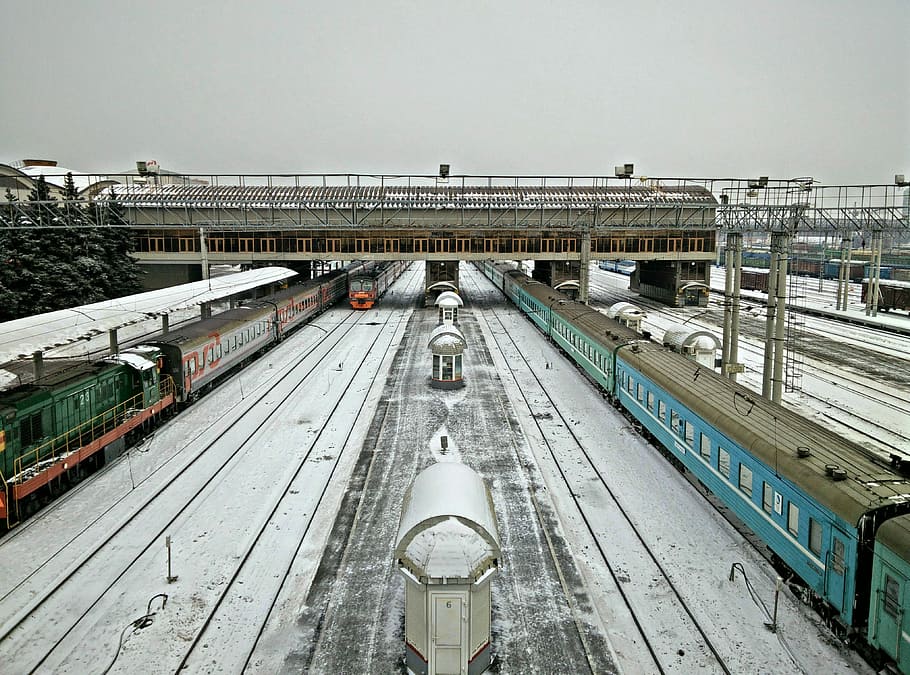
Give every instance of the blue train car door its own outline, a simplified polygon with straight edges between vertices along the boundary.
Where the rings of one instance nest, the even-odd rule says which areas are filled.
[[[880,575],[881,583],[876,590],[876,596],[870,599],[874,606],[873,625],[869,628],[875,643],[899,662],[902,655],[900,651],[902,632],[903,605],[905,594],[905,579],[886,563],[883,562]]]
[[[844,616],[845,609],[851,608],[852,604],[848,604],[846,596],[846,584],[847,574],[851,572],[847,568],[847,546],[848,536],[837,528],[832,526],[832,533],[831,546],[829,550],[825,577],[825,595],[832,606]],[[849,621],[850,616],[843,617]]]

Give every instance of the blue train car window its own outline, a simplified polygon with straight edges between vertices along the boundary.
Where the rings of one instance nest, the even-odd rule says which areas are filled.
[[[820,557],[822,548],[822,529],[820,523],[813,518],[809,517],[809,548],[815,555]]]
[[[750,468],[744,465],[740,464],[739,471],[739,487],[743,493],[751,497],[752,495],[752,472]]]
[[[772,512],[773,504],[773,489],[769,483],[763,481],[763,507],[764,511],[770,514]]]
[[[671,410],[670,414],[671,416],[671,429],[678,434],[680,430],[680,419],[678,414],[675,410]]]
[[[637,388],[637,399],[639,402],[643,402],[644,398],[644,389],[641,383],[638,383]]]
[[[700,454],[706,461],[710,462],[711,454],[711,445],[710,438],[703,434],[701,434],[700,439]]]
[[[836,537],[834,539],[832,555],[832,563],[834,571],[839,575],[843,575],[845,571],[845,546],[844,542]]]
[[[897,618],[900,611],[899,593],[900,587],[898,581],[889,575],[885,573],[884,594],[884,599],[883,608],[886,613],[895,618]]]
[[[649,391],[647,393],[647,407],[652,413],[654,410],[654,397],[653,392]]]
[[[634,380],[635,379],[630,376],[627,380],[627,391],[632,392],[634,387]]]
[[[718,448],[718,468],[720,472],[725,478],[729,479],[730,475],[730,455],[724,448]]]
[[[666,406],[664,401],[660,400],[658,403],[658,416],[661,421],[666,421]]]
[[[797,537],[799,532],[799,508],[791,502],[788,505],[788,531],[795,537]]]
[[[695,430],[695,426],[690,422],[685,420],[684,425],[685,441],[690,447],[694,447]]]

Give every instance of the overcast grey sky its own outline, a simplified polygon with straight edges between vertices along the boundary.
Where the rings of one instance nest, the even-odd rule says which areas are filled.
[[[129,169],[138,160],[156,159],[162,168],[197,173],[435,173],[440,162],[451,163],[453,174],[611,175],[615,164],[634,161],[636,174],[679,177],[813,176],[827,184],[890,183],[895,173],[910,173],[910,0],[685,0],[554,2],[535,1],[343,2],[200,0],[42,0],[3,0],[0,78],[4,94],[0,114],[0,161],[49,157],[76,171],[103,172]]]

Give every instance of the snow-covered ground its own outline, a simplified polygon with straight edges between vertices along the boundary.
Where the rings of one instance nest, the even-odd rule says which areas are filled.
[[[380,361],[379,388],[360,383],[362,409],[344,423],[334,422],[322,401],[381,331],[378,326],[356,328],[319,377],[308,382],[286,423],[322,429],[317,462],[325,463],[355,439],[356,448],[330,486],[322,505],[288,505],[278,531],[294,537],[295,519],[312,522],[288,570],[278,567],[278,554],[261,556],[246,573],[267,580],[283,575],[275,606],[263,608],[263,594],[251,590],[231,604],[232,630],[207,631],[203,656],[189,660],[187,672],[235,672],[234,643],[267,615],[246,670],[250,672],[400,672],[403,658],[403,582],[391,559],[403,494],[418,471],[435,461],[464,461],[490,484],[501,529],[504,556],[502,572],[494,581],[493,651],[498,672],[656,672],[641,636],[620,599],[621,591],[636,595],[650,632],[673,642],[672,625],[663,612],[663,589],[615,519],[577,452],[583,447],[650,548],[738,672],[809,673],[871,672],[854,654],[834,641],[814,614],[785,589],[780,598],[777,633],[765,629],[766,613],[731,566],[742,564],[758,600],[771,607],[776,573],[682,475],[646,444],[569,362],[473,268],[461,266],[464,306],[458,322],[467,339],[464,390],[444,391],[429,389],[430,353],[426,345],[436,322],[436,309],[414,309],[424,268],[415,264],[372,316],[376,321],[395,311],[407,320],[403,332],[388,337],[395,353]],[[272,390],[278,373],[313,348],[324,332],[306,328],[192,407],[145,442],[1,541],[0,636],[15,619],[28,580],[42,574],[46,584],[62,581],[78,559],[135,513],[137,492],[160,490],[173,474],[166,468],[199,450],[199,442],[239,414],[238,402]],[[170,531],[177,580],[167,583],[164,538],[154,531],[135,535],[154,553],[147,576],[113,581],[98,613],[39,672],[146,672],[175,672],[181,655],[206,628],[202,625],[240,547],[237,537],[264,507],[244,498],[201,530],[175,523]],[[28,672],[16,653],[50,651],[41,630],[0,640],[3,672]],[[263,486],[251,492],[264,500],[282,467],[238,462],[245,472],[232,478],[233,485]],[[260,440],[267,457],[298,456],[307,439],[289,428],[271,432]],[[668,673],[715,672],[716,667],[682,648],[662,665]],[[147,628],[126,630],[156,592],[169,595]],[[346,320],[349,311],[339,307],[316,319],[325,332]],[[89,587],[67,589],[74,597]],[[239,487],[223,494],[228,503]]]

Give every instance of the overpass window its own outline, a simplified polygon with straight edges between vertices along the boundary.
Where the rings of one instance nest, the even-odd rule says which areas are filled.
[[[429,253],[429,239],[425,238],[416,238],[413,240],[414,244],[414,253]]]
[[[237,240],[237,251],[241,253],[250,253],[254,252],[254,238],[239,237]]]
[[[179,252],[184,253],[189,252],[193,252],[197,250],[196,243],[196,239],[189,237],[179,237],[178,240],[178,244]]]
[[[264,253],[276,253],[276,242],[275,238],[260,238],[260,251]]]
[[[541,240],[541,253],[552,253],[556,252],[556,240],[552,238],[545,238]]]
[[[456,248],[456,252],[461,253],[467,253],[471,252],[471,240],[467,238],[459,238],[455,240]]]
[[[499,249],[499,243],[498,239],[486,238],[484,240],[484,253],[497,253]]]
[[[689,252],[703,252],[705,249],[705,241],[704,237],[695,237],[693,236],[687,240],[687,248]]]
[[[439,253],[449,253],[451,248],[451,243],[452,243],[450,239],[441,238],[439,239],[434,239],[434,252]]]
[[[208,247],[210,252],[217,253],[223,253],[225,250],[225,240],[221,237],[213,237],[208,239]]]
[[[164,237],[148,237],[148,248],[149,252],[164,252]]]
[[[609,246],[608,251],[612,253],[619,252],[626,252],[626,242],[625,238],[612,238],[609,242]]]
[[[325,240],[326,252],[339,253],[342,251],[341,240],[340,238],[328,238]]]
[[[562,252],[569,253],[577,252],[577,239],[573,238],[566,239],[562,239],[561,242]]]
[[[312,238],[296,238],[296,249],[298,253],[309,253],[313,251],[313,242]]]
[[[355,239],[354,242],[355,248],[355,252],[360,253],[366,253],[370,252],[370,244],[369,239]]]
[[[386,238],[388,239],[384,239],[384,251],[387,253],[396,253],[400,252],[400,239],[390,239]]]
[[[512,238],[512,253],[526,253],[528,249],[528,243],[526,238]]]
[[[679,238],[672,237],[667,239],[667,252],[682,252],[682,240],[683,239]]]
[[[794,537],[798,537],[799,527],[799,507],[791,502],[788,505],[788,530]]]

